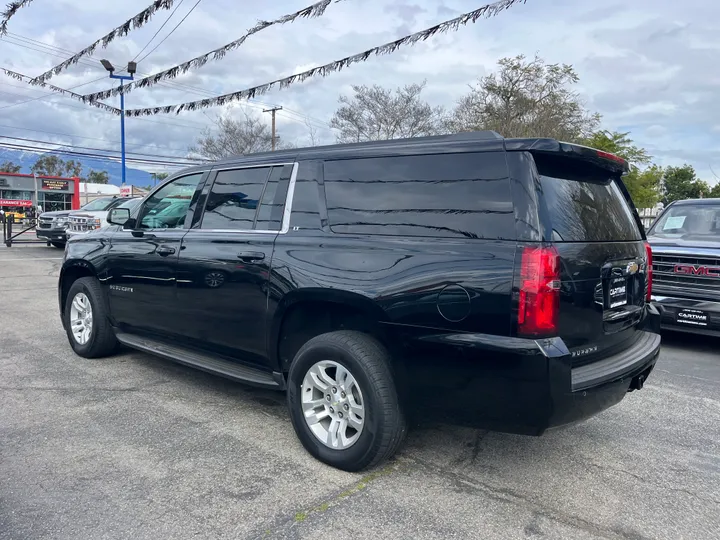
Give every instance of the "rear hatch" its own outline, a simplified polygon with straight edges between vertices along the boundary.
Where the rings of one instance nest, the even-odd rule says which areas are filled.
[[[630,346],[638,335],[639,324],[642,320],[647,293],[646,284],[648,251],[639,220],[620,177],[626,164],[614,156],[579,147],[574,157],[553,153],[533,153],[539,179],[538,213],[545,231],[559,257],[560,296],[557,332],[571,351],[574,366],[592,361],[599,356],[607,356]]]

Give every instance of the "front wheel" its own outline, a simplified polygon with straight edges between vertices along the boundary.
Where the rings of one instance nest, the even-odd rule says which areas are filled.
[[[106,305],[100,285],[94,277],[85,277],[79,279],[72,284],[66,297],[63,316],[65,327],[71,347],[80,356],[87,358],[96,358],[106,356],[114,352],[117,346],[117,341],[109,320]]]
[[[295,431],[306,450],[321,462],[346,471],[360,471],[394,455],[404,438],[407,429],[392,371],[390,355],[378,341],[369,335],[353,331],[337,331],[314,337],[301,348],[293,360],[288,377],[288,406]]]

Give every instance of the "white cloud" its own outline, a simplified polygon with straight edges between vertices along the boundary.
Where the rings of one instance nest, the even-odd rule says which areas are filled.
[[[499,57],[521,54],[532,56],[537,52],[549,62],[573,63],[582,81],[578,87],[587,106],[604,115],[604,128],[627,131],[662,163],[692,162],[703,177],[711,178],[710,165],[720,170],[720,155],[716,143],[720,113],[715,104],[720,78],[715,69],[719,47],[715,22],[720,15],[720,4],[703,0],[684,0],[681,10],[671,0],[646,0],[595,2],[529,0],[491,19],[479,21],[459,30],[330,75],[269,93],[240,108],[259,111],[268,104],[284,106],[278,117],[278,129],[284,140],[307,141],[306,120],[316,126],[323,143],[334,141],[334,133],[327,125],[341,93],[349,94],[351,84],[381,84],[392,88],[427,79],[426,97],[435,104],[451,106],[477,78],[493,70]],[[256,85],[358,52],[473,9],[480,4],[477,0],[457,0],[439,3],[427,0],[369,0],[332,3],[323,17],[270,28],[250,38],[240,49],[168,84],[129,93],[126,105],[131,108],[183,102]],[[57,0],[29,4],[10,21],[11,39],[0,40],[0,65],[34,76],[61,62],[63,54],[13,36],[19,35],[75,52],[149,5],[149,0],[109,1]],[[202,1],[181,27],[138,67],[143,74],[155,73],[239,37],[259,20],[269,20],[299,8],[303,2],[283,0],[248,3],[231,0]],[[0,123],[26,129],[0,127],[0,134],[61,141],[87,146],[118,148],[119,127],[117,118],[58,96],[0,110]],[[128,143],[143,151],[182,153],[221,110],[127,120]],[[147,26],[117,41],[51,81],[66,88],[105,76],[97,59],[108,58],[118,66],[135,56],[165,20],[169,12],[159,12]],[[0,108],[46,92],[0,76]],[[117,84],[105,78],[77,89],[89,93]],[[193,4],[183,5],[159,36],[164,36]],[[45,134],[31,129],[69,134],[73,137]]]

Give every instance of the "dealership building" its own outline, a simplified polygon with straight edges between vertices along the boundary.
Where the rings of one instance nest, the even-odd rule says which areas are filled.
[[[41,206],[43,211],[72,210],[80,208],[80,179],[59,177],[0,172],[0,206],[5,212],[22,211],[28,208]]]

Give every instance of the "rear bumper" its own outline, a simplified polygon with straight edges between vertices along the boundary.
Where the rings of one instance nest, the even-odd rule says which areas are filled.
[[[661,313],[661,325],[662,329],[698,334],[720,337],[720,302],[716,301],[673,297],[657,294],[652,297],[653,303]]]
[[[539,435],[549,429],[581,421],[599,413],[620,402],[629,391],[640,389],[656,364],[660,349],[659,321],[660,315],[655,308],[648,306],[642,328],[632,337],[633,343],[621,352],[580,367],[573,367],[570,353],[561,338],[535,340],[472,334],[439,334],[410,337],[416,341],[406,352],[406,377],[411,386],[411,410],[423,418],[429,417],[450,423],[520,434]]]

